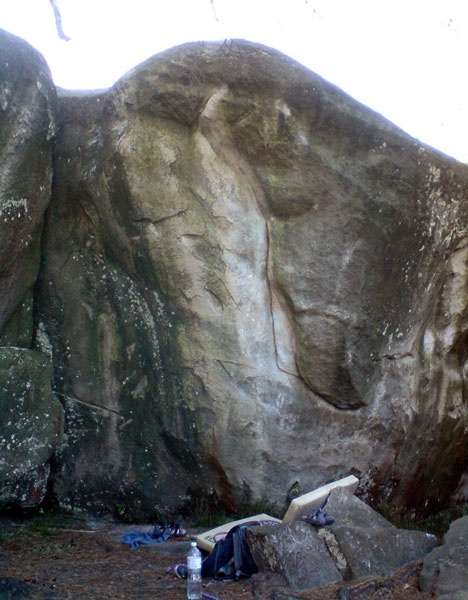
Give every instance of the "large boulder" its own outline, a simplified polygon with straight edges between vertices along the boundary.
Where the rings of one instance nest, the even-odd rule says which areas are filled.
[[[373,509],[345,489],[341,488],[332,491],[326,505],[326,509],[335,518],[335,522],[330,528],[330,536],[326,537],[326,529],[324,534],[325,540],[330,549],[338,548],[337,554],[344,557],[346,565],[342,568],[350,579],[391,575],[397,571],[400,567],[425,557],[439,542],[436,536],[426,532],[397,528]]]
[[[50,461],[61,440],[62,422],[62,407],[51,391],[51,357],[28,349],[33,345],[33,293],[41,258],[41,241],[44,215],[50,199],[52,176],[52,153],[56,92],[48,67],[41,55],[24,41],[0,29],[0,508],[9,505],[36,506],[44,499],[50,472]]]
[[[436,548],[430,553],[425,558],[420,578],[420,585],[422,590],[435,594],[439,600],[462,600],[468,598],[468,515],[453,522],[444,538],[442,546]]]
[[[326,504],[326,510],[335,520],[331,526],[318,528],[303,522],[267,527],[252,527],[247,530],[248,543],[254,560],[262,576],[257,578],[261,584],[265,574],[274,574],[282,578],[278,581],[270,582],[270,587],[286,587],[291,591],[309,590],[344,581],[353,582],[367,578],[392,576],[401,568],[422,559],[438,545],[438,539],[433,535],[422,532],[397,528],[369,506],[353,495],[349,490],[339,488],[332,491]]]
[[[217,494],[227,506],[268,493],[272,500],[284,500],[290,489],[306,491],[351,471],[362,476],[363,489],[403,506],[430,509],[447,503],[462,479],[467,447],[467,276],[468,168],[427,148],[300,65],[273,50],[247,42],[191,44],[165,52],[139,66],[107,91],[85,94],[63,93],[59,100],[54,190],[44,234],[44,257],[37,294],[38,341],[53,352],[54,385],[67,410],[67,440],[54,487],[60,499],[73,504],[106,509],[125,501],[148,511],[176,508],[195,489]]]
[[[51,389],[51,365],[49,356],[30,350],[0,347],[0,449],[0,508],[11,506],[20,506],[24,508],[39,506],[44,499],[51,469],[51,459],[62,441],[63,419],[63,408]]]
[[[0,345],[31,346],[33,331],[33,290],[40,263],[40,246],[44,214],[50,199],[52,176],[52,150],[56,91],[53,85],[49,69],[41,55],[24,41],[0,29],[0,293]]]
[[[316,530],[306,523],[295,522],[285,525],[255,527],[247,530],[248,544],[253,558],[262,578],[267,574],[273,573],[281,577],[280,582],[291,590],[298,591],[323,587],[338,582],[343,579],[324,541],[318,534]]]

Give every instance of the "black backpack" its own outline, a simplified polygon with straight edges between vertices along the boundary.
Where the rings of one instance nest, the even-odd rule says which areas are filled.
[[[261,525],[258,521],[251,521],[233,527],[223,540],[218,541],[210,554],[202,563],[202,578],[214,577],[216,579],[228,581],[233,580],[237,581],[241,578],[247,578],[258,571],[247,544],[246,533],[247,528],[252,526]]]

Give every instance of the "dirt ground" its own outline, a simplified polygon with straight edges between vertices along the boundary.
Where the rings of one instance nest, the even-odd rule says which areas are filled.
[[[183,600],[186,596],[184,581],[167,572],[174,565],[185,560],[190,538],[198,532],[189,530],[188,537],[132,550],[120,541],[122,535],[137,528],[151,532],[151,527],[125,525],[108,522],[82,522],[72,519],[57,526],[38,521],[19,521],[4,518],[0,520],[0,599],[21,598],[57,600],[74,599],[132,599]],[[204,582],[203,592],[221,600],[286,600],[299,598],[321,600],[365,598],[372,599],[391,598],[395,600],[428,600],[431,596],[420,592],[417,586],[420,564],[413,564],[392,578],[369,580],[348,586],[338,585],[302,594],[288,594],[286,590],[274,588],[259,574],[248,580],[228,583],[211,580]]]

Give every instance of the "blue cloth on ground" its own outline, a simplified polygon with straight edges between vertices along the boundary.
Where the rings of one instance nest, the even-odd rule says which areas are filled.
[[[152,544],[166,542],[168,538],[173,534],[169,527],[161,531],[161,528],[155,527],[152,533],[145,532],[138,530],[129,533],[122,536],[121,541],[124,543],[129,544],[131,549],[137,549],[140,545],[147,544]]]

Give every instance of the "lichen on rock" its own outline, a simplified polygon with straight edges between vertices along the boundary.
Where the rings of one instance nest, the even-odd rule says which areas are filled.
[[[63,408],[51,389],[51,366],[48,357],[31,350],[0,347],[0,413],[2,417],[0,424],[0,507],[13,506],[29,507],[40,505],[46,494],[52,456],[62,442],[63,418]]]

